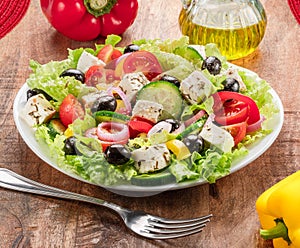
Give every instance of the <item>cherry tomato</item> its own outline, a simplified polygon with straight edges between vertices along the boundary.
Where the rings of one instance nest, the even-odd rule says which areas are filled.
[[[148,79],[150,80],[154,78],[163,72],[161,66],[158,61],[156,57],[151,53],[147,51],[137,51],[129,54],[124,61],[123,68],[123,73],[143,72]]]
[[[249,97],[236,92],[221,91],[214,94],[214,101],[213,110],[215,115],[215,121],[222,125],[230,125],[246,121],[247,124],[250,125],[256,122],[260,119],[260,115],[259,110],[254,100]]]
[[[129,130],[130,136],[130,138],[134,138],[138,136],[138,134],[142,133],[146,133],[146,135],[149,131],[153,126],[153,125],[148,122],[144,121],[136,120],[130,120],[128,123]]]
[[[103,47],[103,49],[102,47],[98,53],[97,57],[102,60],[106,64],[115,59],[116,59],[122,55],[122,53],[111,45],[112,44],[108,44]]]
[[[242,141],[246,134],[247,127],[247,123],[245,122],[241,122],[236,124],[226,126],[224,127],[232,136],[233,137],[235,146],[240,142]]]
[[[115,75],[114,70],[105,68],[104,66],[100,65],[94,65],[89,68],[85,75],[85,83],[86,85],[95,87],[98,84],[104,83],[109,84],[115,81],[116,80],[120,80],[120,78],[116,76]]]
[[[66,127],[78,118],[83,118],[85,114],[84,108],[74,95],[70,94],[66,96],[62,102],[61,106],[60,104],[59,113],[60,119],[64,126]]]

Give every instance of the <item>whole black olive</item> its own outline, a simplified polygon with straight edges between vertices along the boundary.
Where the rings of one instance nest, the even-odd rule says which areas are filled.
[[[171,124],[172,125],[171,132],[172,132],[179,128],[180,124],[181,123],[177,120],[173,119],[168,119],[164,120],[164,121]]]
[[[85,82],[85,74],[81,71],[80,70],[71,68],[72,69],[68,69],[64,71],[60,74],[60,77],[67,77],[65,76],[73,77],[77,80],[83,83]]]
[[[180,81],[176,78],[170,75],[165,74],[159,79],[161,80],[169,82],[173,84],[178,87],[180,87]]]
[[[124,50],[124,55],[126,53],[135,52],[140,50],[140,47],[138,45],[134,44],[129,44],[131,45],[126,46]]]
[[[227,91],[239,92],[240,88],[239,82],[236,79],[232,78],[227,78],[221,83],[224,85],[224,89],[222,90]]]
[[[32,97],[36,95],[40,94],[44,95],[47,100],[49,101],[53,99],[53,98],[44,91],[40,89],[34,88],[33,89],[29,89],[27,92],[27,100]]]
[[[126,147],[120,144],[116,144],[109,146],[105,151],[105,157],[108,162],[108,163],[118,165],[124,164],[130,160],[131,153],[130,152]]]
[[[104,96],[99,97],[94,103],[91,109],[92,113],[103,110],[111,111],[115,111],[117,106],[117,103],[116,99],[112,96],[108,95],[104,95]]]
[[[195,151],[199,153],[203,150],[204,146],[204,142],[202,138],[201,137],[194,134],[191,134],[189,135],[183,139],[184,144],[187,146],[191,153]]]
[[[213,56],[209,56],[203,61],[201,69],[203,70],[206,69],[208,70],[210,74],[215,75],[219,74],[221,70],[222,66],[221,62],[217,57]]]
[[[64,151],[66,155],[77,155],[76,149],[75,146],[76,142],[76,138],[73,136],[70,137],[65,140]]]

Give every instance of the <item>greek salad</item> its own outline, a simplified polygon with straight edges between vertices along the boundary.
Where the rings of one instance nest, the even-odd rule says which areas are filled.
[[[176,40],[137,40],[124,47],[117,46],[122,37],[110,34],[104,44],[96,44],[94,48],[81,48],[69,51],[68,57],[62,61],[52,61],[43,65],[31,59],[30,64],[32,72],[26,82],[29,88],[27,92],[27,101],[21,115],[28,125],[35,130],[36,139],[47,144],[49,152],[63,170],[70,171],[91,182],[100,185],[129,184],[143,186],[163,185],[175,182],[179,183],[194,180],[205,180],[212,184],[219,178],[229,174],[232,162],[247,155],[247,146],[273,131],[265,125],[278,110],[269,91],[271,87],[263,80],[257,82],[255,76],[227,62],[213,43],[204,46],[190,46],[188,38],[184,36]]]

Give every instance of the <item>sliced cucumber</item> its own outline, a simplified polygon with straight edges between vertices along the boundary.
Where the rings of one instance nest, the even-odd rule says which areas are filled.
[[[188,135],[192,133],[197,131],[198,132],[202,129],[207,119],[207,117],[205,116],[203,117],[196,122],[187,127],[183,132],[179,133],[177,137],[175,138],[180,140],[182,139]]]
[[[146,85],[138,92],[137,96],[137,100],[146,100],[155,102],[159,103],[163,105],[163,113],[160,119],[166,119],[172,117],[176,119],[179,118],[183,108],[183,100],[180,92],[177,86],[169,82],[163,80],[152,82]]]
[[[158,186],[176,182],[176,179],[173,174],[172,174],[167,170],[163,170],[163,171],[151,174],[143,174],[135,176],[131,178],[131,184],[139,186]]]
[[[60,135],[64,133],[66,129],[66,128],[61,122],[59,119],[52,119],[48,124],[48,129],[49,129],[48,131],[51,138],[53,139],[57,136],[55,135]]]
[[[199,52],[194,48],[190,46],[186,47],[179,47],[176,49],[175,49],[174,53],[177,54],[186,59],[194,64],[198,64],[198,63],[203,61],[203,58]]]
[[[112,111],[100,110],[102,111],[98,111],[93,114],[94,117],[98,123],[103,122],[113,121],[114,122],[119,122],[124,123],[130,120],[130,118],[129,116],[118,113]]]

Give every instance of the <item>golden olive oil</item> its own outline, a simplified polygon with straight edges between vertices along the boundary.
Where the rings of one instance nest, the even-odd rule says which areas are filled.
[[[204,45],[210,43],[216,43],[220,51],[228,60],[232,60],[236,59],[241,58],[250,54],[256,49],[263,38],[265,32],[266,26],[266,19],[263,19],[256,23],[251,25],[245,26],[241,28],[224,28],[218,27],[214,25],[199,25],[192,21],[192,18],[188,17],[187,10],[183,8],[180,14],[179,19],[179,23],[181,30],[182,34],[189,36],[190,40],[190,44],[197,44]]]

